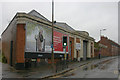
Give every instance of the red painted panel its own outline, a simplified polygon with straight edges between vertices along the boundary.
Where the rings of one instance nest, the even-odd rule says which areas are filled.
[[[54,30],[54,40],[53,38],[54,42],[54,51],[63,51],[63,47],[62,42],[63,36],[67,36],[67,41],[66,52],[68,52],[68,35],[62,33]]]

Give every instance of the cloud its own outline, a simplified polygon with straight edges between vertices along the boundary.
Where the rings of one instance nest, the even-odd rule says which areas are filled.
[[[118,7],[117,2],[55,2],[55,20],[59,22],[59,21],[68,23],[69,25],[75,29],[83,31],[84,30],[89,32],[90,34],[90,36],[94,37],[96,40],[97,42],[99,39],[99,35],[100,37],[99,30],[105,28],[108,30],[102,32],[102,34],[107,36],[111,39],[116,41],[117,43],[118,39]],[[29,2],[11,3],[7,2],[3,3],[2,4],[2,14],[3,27],[2,32],[5,29],[9,22],[14,16],[17,12],[28,12],[33,9],[37,10],[39,12],[44,16],[50,20],[51,20],[51,2]]]

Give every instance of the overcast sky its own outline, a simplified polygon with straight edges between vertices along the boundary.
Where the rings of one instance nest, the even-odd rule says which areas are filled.
[[[64,22],[71,26],[73,28],[77,30],[84,31],[85,31],[89,32],[90,36],[94,38],[95,38],[96,41],[98,41],[100,36],[100,29],[107,29],[106,31],[102,31],[102,35],[106,36],[110,39],[114,41],[118,42],[118,3],[116,2],[83,2],[78,1],[74,2],[55,2],[55,15],[54,19],[58,22]],[[51,2],[16,2],[3,2],[1,3],[0,4],[0,34],[2,33],[7,26],[8,24],[18,11],[19,12],[25,12],[27,13],[34,9],[38,11],[41,14],[50,20],[51,20]],[[32,1],[34,0],[30,0]]]

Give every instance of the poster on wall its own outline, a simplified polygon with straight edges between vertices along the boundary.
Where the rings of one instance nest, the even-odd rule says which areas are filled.
[[[63,45],[62,40],[63,42],[63,36],[67,36],[67,39],[68,37],[68,35],[58,31],[54,30],[54,40],[53,38],[54,42],[54,52],[57,53],[65,53],[65,49],[63,49]],[[66,47],[66,53],[68,53],[68,45]],[[67,40],[67,44],[68,43],[68,39]]]
[[[26,52],[51,52],[51,47],[52,39],[51,35],[52,37],[52,29],[50,28],[47,27],[49,26],[45,26],[38,24],[36,24],[31,22],[27,22],[26,29]]]
[[[80,43],[76,43],[76,49],[79,50],[81,49],[81,44]]]

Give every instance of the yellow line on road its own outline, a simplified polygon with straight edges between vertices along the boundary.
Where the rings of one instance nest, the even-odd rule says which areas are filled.
[[[92,63],[90,62],[87,63],[82,65],[76,68],[74,68],[74,69],[69,71],[69,73],[70,73],[78,69],[79,68],[83,68],[84,66],[90,64],[88,63]],[[61,74],[50,77],[51,78],[58,78],[66,75],[66,73],[62,74]],[[108,63],[113,60],[109,60],[111,61],[107,61],[106,63]],[[117,71],[114,71],[115,74],[117,74]],[[68,72],[67,71],[67,73],[68,73]]]
[[[78,68],[82,68],[86,65],[92,62],[89,62],[85,64],[80,66],[81,67],[74,68],[74,69],[69,71],[69,73],[70,73],[78,69]],[[49,78],[57,78],[67,75],[65,74],[67,73],[63,74],[51,77]]]

